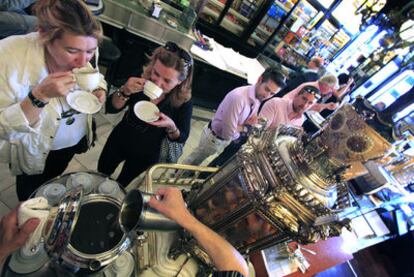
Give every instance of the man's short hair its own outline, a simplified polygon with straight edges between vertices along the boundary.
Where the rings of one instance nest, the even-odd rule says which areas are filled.
[[[262,82],[265,82],[269,80],[273,81],[276,85],[282,89],[286,86],[285,77],[280,71],[279,69],[272,67],[270,67],[266,69],[261,76],[262,76]]]
[[[324,83],[331,87],[336,87],[338,84],[338,80],[336,76],[331,74],[328,74],[319,79],[320,84],[321,83]]]
[[[297,95],[301,95],[305,93],[307,93],[312,94],[315,98],[315,99],[319,100],[321,96],[319,89],[313,86],[304,86],[299,92]]]
[[[318,69],[322,69],[324,65],[324,61],[322,57],[313,57],[310,61],[310,62],[314,62],[313,63]]]

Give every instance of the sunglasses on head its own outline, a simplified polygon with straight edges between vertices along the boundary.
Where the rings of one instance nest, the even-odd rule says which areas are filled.
[[[173,42],[167,42],[163,48],[171,52],[176,53],[178,54],[180,58],[184,61],[185,66],[189,66],[192,65],[193,61],[191,55],[186,51]]]
[[[305,87],[300,90],[304,93],[308,93],[313,95],[315,98],[315,99],[319,100],[321,97],[320,93],[318,89],[313,87]]]

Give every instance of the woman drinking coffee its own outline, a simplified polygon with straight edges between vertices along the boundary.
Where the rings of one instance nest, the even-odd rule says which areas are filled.
[[[16,185],[19,201],[27,199],[42,183],[63,173],[74,154],[86,151],[92,142],[92,120],[91,115],[76,112],[69,107],[65,96],[76,87],[76,78],[72,70],[78,68],[85,68],[97,49],[98,41],[102,34],[101,26],[89,11],[86,5],[81,0],[38,0],[33,9],[38,19],[38,32],[20,36],[12,36],[0,41],[0,161],[9,163],[12,173],[16,175]],[[93,93],[102,103],[105,99],[106,83],[100,75],[100,82]]]
[[[172,141],[185,142],[189,134],[192,111],[191,92],[193,69],[193,60],[190,54],[173,43],[169,42],[164,46],[155,49],[148,64],[144,69],[142,77],[132,77],[118,90],[110,96],[106,103],[106,111],[110,113],[117,113],[127,107],[127,111],[122,120],[114,129],[110,135],[104,147],[98,162],[98,171],[108,175],[112,174],[120,163],[125,161],[117,181],[126,186],[137,176],[159,160],[161,142],[166,137]]]

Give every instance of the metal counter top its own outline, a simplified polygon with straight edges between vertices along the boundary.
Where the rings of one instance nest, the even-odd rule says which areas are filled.
[[[176,43],[184,49],[189,50],[195,39],[192,34],[192,31],[185,28],[180,21],[179,13],[176,17],[173,15],[179,11],[174,11],[174,8],[164,5],[159,19],[149,16],[149,12],[135,0],[103,0],[105,7],[104,12],[98,16],[98,19],[103,22],[118,28],[123,29],[161,45],[168,41],[172,41]],[[172,20],[177,22],[177,27],[172,27],[168,22]]]

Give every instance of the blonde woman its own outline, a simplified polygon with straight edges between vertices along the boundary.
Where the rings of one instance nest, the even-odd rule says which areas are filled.
[[[105,145],[98,162],[98,171],[108,175],[112,174],[120,163],[124,161],[123,167],[117,181],[126,186],[137,176],[159,160],[160,149],[162,140],[167,137],[172,141],[185,142],[189,134],[192,111],[191,90],[193,70],[193,60],[189,53],[182,49],[174,43],[168,42],[165,46],[159,47],[153,52],[148,65],[144,69],[143,77],[131,77],[121,88],[111,95],[107,101],[106,110],[110,113],[116,113],[128,108],[121,122],[114,128]],[[159,119],[155,122],[147,123],[139,119],[134,112],[134,105],[140,101],[150,101],[160,109]],[[152,100],[143,93],[143,86],[148,79],[161,88],[163,92],[158,98]]]
[[[16,185],[18,197],[20,201],[27,199],[42,183],[61,174],[66,168],[75,153],[86,151],[92,142],[92,118],[85,114],[75,114],[66,103],[65,97],[76,84],[72,69],[84,67],[94,55],[102,34],[101,26],[96,20],[82,1],[74,0],[38,0],[34,7],[34,11],[38,19],[38,32],[31,33],[23,36],[12,36],[0,41],[0,161],[9,163],[12,173],[16,175]],[[104,101],[106,85],[101,75],[100,88],[93,92],[100,101]]]

